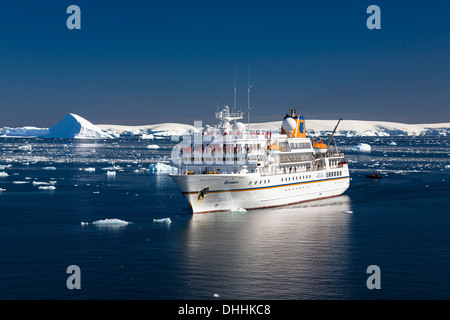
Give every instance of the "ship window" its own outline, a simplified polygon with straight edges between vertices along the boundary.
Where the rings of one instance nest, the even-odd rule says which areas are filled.
[[[283,178],[281,178],[281,182],[283,182]]]
[[[265,185],[266,184],[266,180],[264,180]]]
[[[250,186],[252,183],[252,181],[250,181],[249,184]]]

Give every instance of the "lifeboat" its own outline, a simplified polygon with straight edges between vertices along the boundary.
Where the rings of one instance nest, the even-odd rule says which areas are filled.
[[[266,148],[269,150],[281,150],[280,146],[277,144],[271,144]]]
[[[327,151],[327,146],[323,141],[322,139],[317,142],[313,142],[313,148],[316,154],[321,155],[325,154]]]

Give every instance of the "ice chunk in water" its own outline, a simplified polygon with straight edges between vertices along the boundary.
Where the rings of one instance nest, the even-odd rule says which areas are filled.
[[[106,219],[94,221],[93,224],[98,225],[125,225],[129,224],[129,222],[122,220],[114,218],[115,219]]]
[[[352,151],[363,152],[371,152],[371,146],[367,144],[363,143],[361,143],[351,148]]]
[[[153,219],[153,222],[164,223],[170,223],[172,222],[170,218],[162,218],[160,219]]]
[[[158,162],[158,163],[150,165],[149,170],[150,168],[150,172],[155,173],[177,173],[178,171],[178,169],[169,165],[162,163]]]
[[[39,185],[38,190],[47,190],[51,191],[56,189],[56,187],[54,186],[40,186]]]

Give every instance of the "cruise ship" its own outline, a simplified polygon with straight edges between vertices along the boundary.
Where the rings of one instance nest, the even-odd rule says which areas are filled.
[[[341,195],[348,189],[350,181],[348,164],[344,159],[344,154],[338,151],[336,143],[329,145],[339,123],[339,121],[327,143],[322,140],[315,141],[306,136],[306,124],[304,116],[298,115],[295,110],[290,110],[280,123],[280,129],[275,132],[268,130],[252,130],[240,121],[243,117],[243,112],[230,112],[228,105],[215,114],[218,124],[201,128],[199,132],[185,138],[172,150],[172,161],[178,168],[178,173],[170,175],[192,208],[193,213],[202,213],[220,211],[246,210],[281,206],[322,199]]]

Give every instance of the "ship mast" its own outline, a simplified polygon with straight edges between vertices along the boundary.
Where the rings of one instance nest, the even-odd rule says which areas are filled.
[[[250,103],[250,89],[255,85],[250,85],[249,80],[249,69],[248,72],[248,131],[250,131],[250,110],[251,112]]]
[[[234,85],[234,104],[233,113],[236,114],[236,89],[237,91],[236,86],[236,67],[235,65],[235,70]],[[234,121],[234,125],[236,125],[236,118]]]

